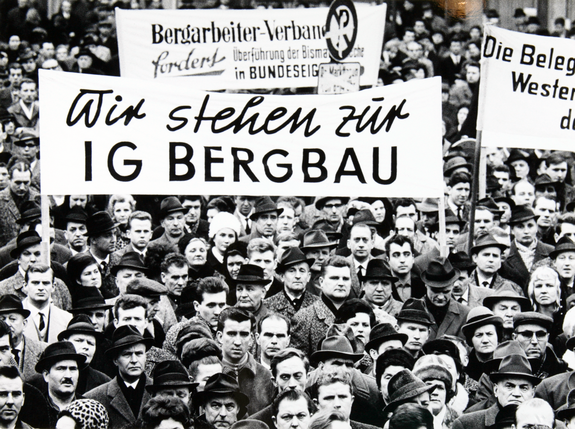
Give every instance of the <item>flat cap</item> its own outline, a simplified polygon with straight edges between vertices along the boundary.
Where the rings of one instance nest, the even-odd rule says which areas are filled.
[[[549,332],[551,330],[553,323],[553,319],[550,317],[534,311],[529,311],[516,314],[513,319],[514,326],[515,330],[518,326],[528,324],[534,324],[540,326],[544,328]]]
[[[127,286],[126,293],[139,295],[143,297],[150,298],[155,298],[164,295],[168,295],[168,288],[164,285],[156,281],[143,277],[141,278],[137,278],[129,282]]]

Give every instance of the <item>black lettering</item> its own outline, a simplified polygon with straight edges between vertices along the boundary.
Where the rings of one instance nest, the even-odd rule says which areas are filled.
[[[222,151],[222,147],[205,147],[204,150],[205,154],[204,158],[205,178],[205,182],[223,182],[225,177],[216,177],[212,176],[212,164],[217,163],[223,164],[224,160],[223,158],[218,158],[212,157],[211,150]]]
[[[306,149],[304,147],[303,152],[302,167],[302,171],[304,175],[304,183],[318,183],[324,181],[327,177],[328,173],[326,168],[322,165],[326,162],[326,156],[324,151],[318,148]],[[309,168],[315,168],[319,169],[320,173],[317,177],[312,177],[309,172]],[[310,153],[316,153],[319,157],[318,161],[314,163],[310,162]]]
[[[103,101],[103,95],[114,92],[111,90],[89,90],[81,89],[79,93],[74,100],[67,114],[66,123],[69,126],[74,126],[83,116],[84,118],[86,128],[92,128],[96,123],[100,114]],[[81,98],[86,94],[91,95],[97,95],[97,103],[96,110],[93,114],[93,118],[91,120],[90,117],[91,109],[94,99],[89,99],[84,105],[80,111],[80,113],[73,117],[76,107]]]
[[[356,176],[361,183],[365,184],[366,182],[360,165],[359,160],[353,148],[346,148],[339,167],[336,173],[334,183],[340,183],[342,176]],[[349,158],[351,160],[354,168],[353,170],[345,170],[347,163]]]
[[[169,181],[186,181],[192,179],[195,174],[195,166],[190,162],[193,156],[193,148],[188,144],[184,142],[169,142]],[[185,166],[187,170],[185,174],[178,175],[176,172],[176,164],[180,164]],[[177,147],[181,147],[185,149],[185,156],[178,158],[176,156],[176,151]]]
[[[274,176],[271,172],[268,163],[270,157],[277,154],[286,157],[289,155],[289,152],[281,149],[276,149],[269,152],[264,156],[262,161],[264,166],[265,173],[268,179],[275,183],[283,183],[290,179],[293,173],[292,165],[288,163],[281,164],[277,164],[278,167],[286,168],[286,173],[280,177]]]
[[[142,160],[124,160],[123,165],[127,166],[131,165],[135,167],[133,172],[130,174],[125,176],[120,174],[116,171],[113,163],[115,154],[118,149],[125,147],[127,147],[133,150],[137,150],[137,146],[131,142],[119,142],[112,147],[109,153],[108,158],[108,169],[113,178],[119,181],[124,182],[128,182],[136,179],[139,175],[141,171],[142,167]]]
[[[170,131],[176,131],[186,126],[188,122],[188,118],[181,116],[176,116],[175,114],[182,110],[192,109],[191,108],[191,106],[179,106],[173,109],[169,114],[169,118],[174,121],[178,121],[182,122],[180,124],[176,126],[166,125],[167,129]]]
[[[391,150],[391,169],[389,178],[385,179],[381,179],[379,172],[379,147],[373,147],[373,178],[376,183],[383,185],[387,185],[392,183],[396,180],[397,176],[397,147],[392,145]]]
[[[85,181],[92,181],[92,141],[85,141]]]
[[[248,149],[242,148],[238,148],[232,147],[231,151],[233,158],[233,182],[240,182],[240,166],[252,181],[253,182],[259,182],[258,178],[255,175],[249,166],[249,165],[254,159],[254,155],[252,151]],[[238,155],[241,151],[247,155],[247,159],[240,159]]]

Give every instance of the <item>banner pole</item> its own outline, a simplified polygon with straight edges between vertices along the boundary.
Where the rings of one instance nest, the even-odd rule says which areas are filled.
[[[471,206],[470,211],[468,233],[468,242],[467,250],[468,254],[473,245],[474,239],[474,232],[475,210],[477,197],[479,190],[479,184],[480,174],[479,167],[480,163],[481,141],[482,132],[477,130],[477,136],[474,149],[473,178],[470,198]]]
[[[49,198],[46,194],[41,194],[41,214],[42,236],[42,241],[41,245],[42,253],[42,261],[44,265],[51,266],[50,243],[50,205]]]

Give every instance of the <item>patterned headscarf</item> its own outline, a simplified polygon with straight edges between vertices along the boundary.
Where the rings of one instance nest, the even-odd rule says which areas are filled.
[[[108,413],[102,404],[92,399],[79,399],[72,402],[67,408],[60,412],[58,417],[69,416],[78,423],[78,429],[108,429],[109,421]]]

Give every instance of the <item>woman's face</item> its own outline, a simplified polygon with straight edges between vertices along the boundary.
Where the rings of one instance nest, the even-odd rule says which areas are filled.
[[[230,245],[236,241],[236,236],[234,231],[230,228],[223,228],[216,233],[214,237],[214,245],[218,251],[223,255],[227,249]]]
[[[131,206],[129,202],[117,202],[114,206],[114,210],[113,212],[115,220],[119,223],[123,225],[127,225],[130,216],[132,212]]]
[[[457,116],[458,124],[462,125],[465,121],[468,115],[469,111],[470,110],[466,107],[463,107],[459,109]]]
[[[92,264],[85,268],[82,272],[80,276],[80,282],[81,286],[86,287],[95,287],[100,288],[102,281],[101,274],[99,268],[97,264]]]
[[[8,42],[10,50],[18,50],[21,43],[19,36],[14,35],[9,38],[9,42]]]
[[[446,403],[446,398],[447,394],[446,387],[443,381],[439,380],[428,380],[425,382],[428,386],[432,385],[436,386],[430,395],[429,407],[428,408],[434,416],[438,414],[442,410]]]
[[[477,328],[472,338],[472,343],[476,353],[483,355],[489,354],[493,353],[498,343],[498,338],[496,328],[495,326],[490,324]]]
[[[529,171],[529,167],[528,163],[524,160],[519,159],[521,160],[512,161],[511,165],[514,169],[517,177],[521,179],[523,179],[528,176]]]
[[[192,266],[201,266],[205,264],[207,259],[207,248],[203,241],[198,239],[194,239],[190,241],[185,250],[185,256],[188,262]]]
[[[376,221],[380,223],[384,221],[386,215],[386,211],[384,203],[380,200],[377,200],[371,204],[371,210],[374,216]]]
[[[557,287],[555,285],[555,279],[549,275],[544,275],[546,276],[541,276],[534,281],[533,291],[534,295],[534,301],[538,304],[542,306],[550,306],[556,303],[558,299],[557,291]]]
[[[278,233],[283,232],[291,232],[294,230],[295,222],[295,211],[291,208],[283,207],[284,210],[278,218]]]

